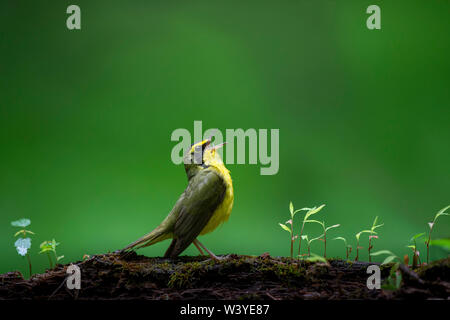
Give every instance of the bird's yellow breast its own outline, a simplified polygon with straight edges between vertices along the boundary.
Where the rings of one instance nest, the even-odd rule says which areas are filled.
[[[228,220],[233,206],[234,198],[232,180],[228,170],[223,164],[212,166],[212,167],[223,179],[226,185],[226,193],[224,197],[223,202],[219,205],[215,211],[207,224],[204,228],[200,233],[200,235],[203,235],[213,231],[222,223]]]

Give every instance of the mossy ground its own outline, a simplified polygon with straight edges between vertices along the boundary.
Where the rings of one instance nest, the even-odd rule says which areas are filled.
[[[77,299],[81,300],[140,299],[231,299],[235,300],[246,299],[271,300],[300,299],[398,299],[418,298],[425,299],[447,299],[450,295],[450,259],[441,260],[416,270],[420,281],[405,275],[401,288],[393,291],[385,290],[368,290],[366,284],[368,276],[366,270],[369,263],[361,262],[350,262],[337,259],[329,259],[328,264],[292,261],[287,258],[274,258],[267,254],[259,256],[245,256],[231,255],[221,261],[213,261],[205,257],[180,257],[175,259],[149,258],[133,253],[124,258],[116,254],[97,255],[76,263],[81,268],[81,290],[68,290],[64,284],[68,265],[59,265],[43,274],[34,275],[30,280],[24,280],[18,271],[0,275],[0,299],[43,299],[48,300]],[[389,267],[381,267],[381,276],[384,280],[389,274]]]

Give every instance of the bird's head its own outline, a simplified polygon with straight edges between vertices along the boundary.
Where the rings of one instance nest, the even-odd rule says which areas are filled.
[[[211,146],[211,139],[207,139],[200,142],[193,144],[189,150],[184,157],[184,161],[185,169],[189,179],[199,172],[199,171],[204,170],[211,166],[223,166],[223,162],[219,153],[217,150],[221,148],[225,143],[215,146]]]

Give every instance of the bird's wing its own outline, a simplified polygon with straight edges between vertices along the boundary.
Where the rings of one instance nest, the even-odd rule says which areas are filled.
[[[205,169],[200,172],[191,179],[185,191],[183,203],[182,207],[174,226],[173,235],[173,240],[166,252],[165,257],[176,257],[191,244],[207,224],[215,210],[222,202],[224,198],[226,190],[226,186],[222,178],[213,170]]]

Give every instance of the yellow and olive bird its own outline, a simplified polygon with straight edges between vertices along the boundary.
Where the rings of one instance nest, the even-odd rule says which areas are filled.
[[[220,259],[198,241],[197,237],[213,231],[222,223],[228,220],[232,209],[234,199],[232,179],[217,150],[224,145],[211,146],[211,140],[207,139],[193,145],[183,158],[184,165],[188,180],[188,185],[175,204],[171,211],[157,228],[126,247],[122,251],[134,250],[152,245],[161,241],[172,238],[172,241],[164,256],[172,258],[179,256],[192,242],[203,255],[202,247],[214,260]]]

